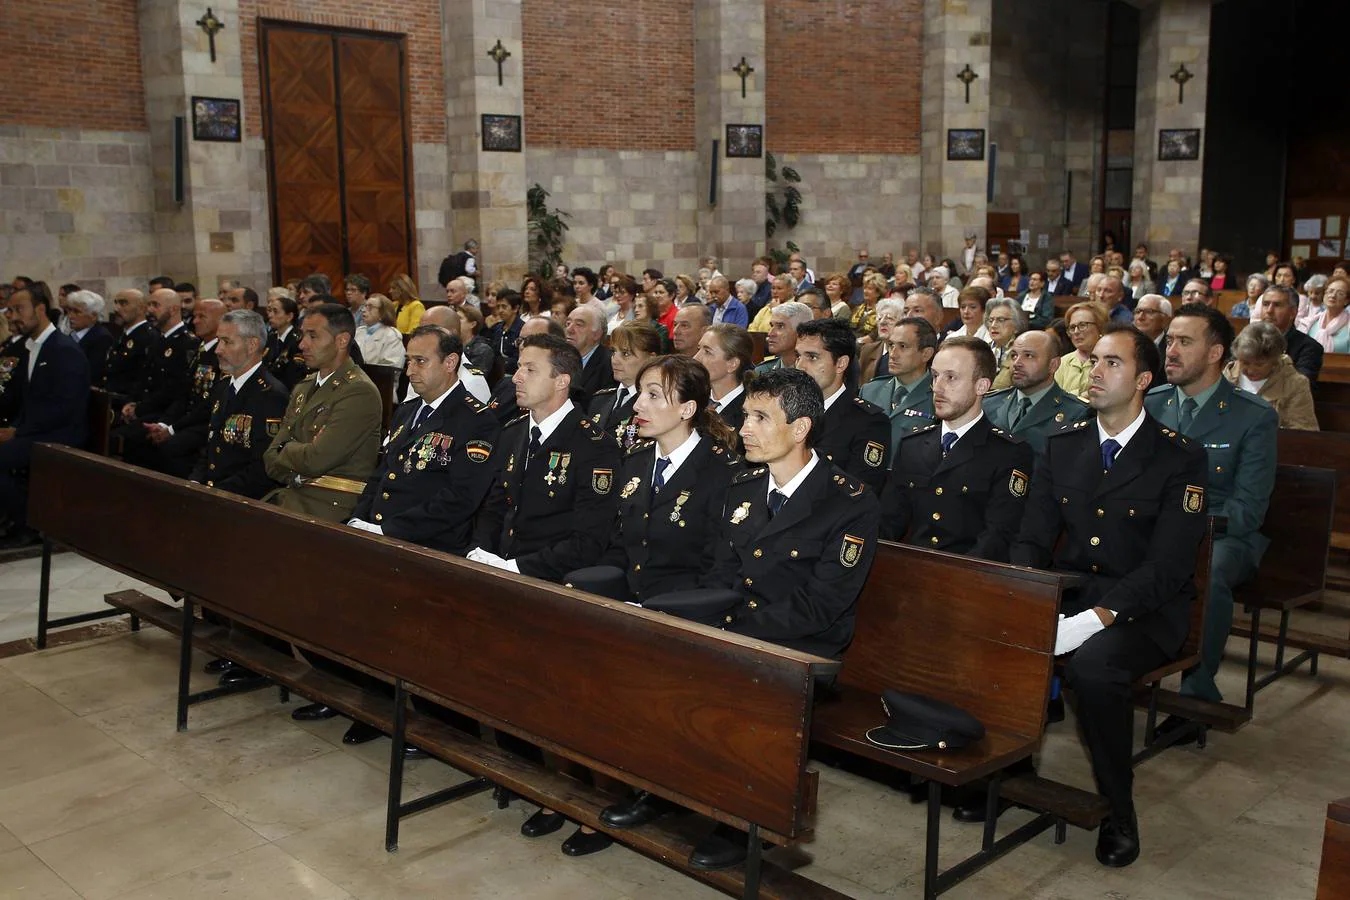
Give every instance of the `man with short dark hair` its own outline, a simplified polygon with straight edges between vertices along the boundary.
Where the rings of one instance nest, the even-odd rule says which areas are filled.
[[[1074,288],[1070,280],[1064,276],[1061,264],[1059,260],[1052,258],[1046,261],[1045,270],[1046,277],[1045,288],[1052,296],[1065,296],[1074,292]]]
[[[752,321],[762,308],[769,303],[772,297],[773,282],[771,277],[773,265],[773,260],[765,256],[755,260],[751,267],[751,279],[756,283],[756,288],[750,302],[746,306],[748,318]]]
[[[371,291],[372,287],[369,279],[361,273],[348,275],[344,280],[344,298],[347,304],[359,326],[362,320],[362,309]]]
[[[1012,564],[1073,573],[1081,580],[1063,598],[1055,654],[1075,653],[1066,663],[1066,683],[1076,698],[1078,719],[1098,790],[1110,804],[1110,814],[1099,830],[1095,855],[1103,866],[1126,867],[1138,858],[1140,843],[1133,798],[1134,681],[1178,656],[1188,634],[1197,548],[1205,532],[1205,458],[1200,447],[1146,413],[1144,401],[1156,364],[1154,343],[1132,326],[1110,324],[1091,352],[1089,403],[1098,415],[1050,436],[1034,471],[1021,528],[1009,554]]]
[[[148,283],[148,290],[152,293],[157,290],[164,289],[173,290],[176,283],[172,278],[166,275],[162,275],[151,279]]]
[[[221,299],[225,306],[227,312],[238,310],[257,311],[259,296],[253,289],[245,287],[235,287],[223,293]]]
[[[812,310],[814,319],[818,320],[828,318],[833,315],[831,305],[821,288],[812,283],[800,289],[797,295],[797,301],[802,303]]]
[[[906,317],[893,326],[887,341],[889,373],[879,374],[860,389],[860,396],[886,412],[891,422],[891,446],[893,450],[908,433],[932,425],[936,418],[933,405],[932,381],[929,367],[938,347],[937,334],[927,319]]]
[[[815,446],[817,453],[869,486],[879,496],[885,483],[891,455],[890,425],[886,412],[858,396],[857,389],[850,384],[856,345],[852,330],[843,319],[823,318],[798,325],[796,345],[796,368],[808,373],[821,389],[824,398],[825,414],[820,434]]]
[[[320,273],[315,273],[301,280],[296,288],[296,300],[303,310],[307,311],[309,307],[315,303],[319,297],[326,297],[330,295],[331,286],[328,277]]]
[[[504,372],[508,375],[514,372],[518,356],[517,340],[522,334],[522,327],[525,323],[520,319],[519,312],[523,301],[519,293],[510,289],[498,292],[494,311],[497,322],[489,328],[488,339],[494,351],[502,361]],[[552,318],[547,315],[540,318]]]
[[[1072,251],[1066,249],[1061,252],[1059,259],[1060,263],[1061,277],[1066,278],[1071,288],[1066,293],[1076,294],[1082,283],[1086,278],[1088,273],[1088,267],[1078,263]]]
[[[725,276],[717,275],[710,279],[708,285],[709,304],[713,311],[713,324],[725,323],[746,328],[749,324],[748,310],[744,304],[732,295],[730,283]]]
[[[1017,336],[1009,349],[1012,388],[986,394],[982,402],[984,411],[993,425],[1028,443],[1036,453],[1043,451],[1048,436],[1089,416],[1091,411],[1087,404],[1062,389],[1054,380],[1060,361],[1060,346],[1056,336],[1046,331],[1032,330]]]
[[[997,372],[992,350],[984,340],[963,335],[946,339],[933,360],[934,410],[941,423],[909,433],[896,448],[892,474],[882,498],[881,537],[929,548],[1005,562],[1021,519],[1032,472],[1032,448],[991,424],[980,405]]]
[[[521,411],[517,404],[515,386],[511,377],[502,377],[492,389],[488,405],[500,424],[504,426],[519,418]],[[512,350],[518,354],[520,344],[523,339],[532,335],[550,334],[565,341],[565,331],[562,325],[550,316],[536,316],[518,325],[517,337],[512,343]],[[499,307],[502,301],[503,294],[498,294]],[[520,300],[519,294],[515,294],[516,302]],[[514,374],[514,363],[511,371]]]
[[[1219,704],[1223,697],[1214,681],[1233,620],[1233,590],[1253,578],[1270,540],[1260,532],[1275,482],[1278,414],[1264,399],[1237,388],[1221,375],[1234,337],[1233,326],[1220,311],[1198,302],[1181,305],[1169,326],[1165,369],[1170,384],[1151,389],[1145,405],[1152,416],[1204,449],[1207,456],[1210,513],[1227,521],[1214,540],[1200,665],[1184,674],[1180,693]],[[1171,717],[1163,723],[1163,731],[1187,727],[1183,719]]]
[[[644,293],[648,292],[658,283],[664,280],[665,276],[661,270],[653,268],[647,268],[642,271],[642,288]]]
[[[174,285],[173,290],[179,295],[181,306],[181,316],[185,326],[191,329],[198,295],[197,289],[192,283],[182,282]]]
[[[1261,297],[1262,319],[1276,326],[1284,335],[1286,342],[1286,352],[1293,361],[1295,369],[1306,376],[1311,382],[1316,382],[1321,370],[1325,351],[1320,342],[1294,327],[1298,308],[1298,294],[1292,288],[1277,284],[1268,287]]]

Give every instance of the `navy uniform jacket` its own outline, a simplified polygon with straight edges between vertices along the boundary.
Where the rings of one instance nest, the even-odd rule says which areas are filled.
[[[191,480],[225,491],[259,500],[276,485],[265,472],[263,457],[284,416],[289,396],[287,388],[263,366],[259,367],[234,395],[231,389],[232,379],[227,376],[220,377],[211,393],[209,422],[204,451],[191,474]]]
[[[616,409],[617,394],[619,389],[617,386],[599,391],[591,398],[588,409],[588,414],[593,424],[605,431],[615,438],[621,450],[626,451],[637,445],[640,441],[634,421],[633,407],[637,396],[637,389],[629,388],[622,406]]]
[[[501,428],[487,406],[470,395],[462,382],[455,385],[441,403],[414,431],[411,427],[424,402],[419,398],[401,404],[395,413],[390,436],[381,459],[351,515],[381,527],[383,534],[460,556],[470,550],[474,516],[492,484],[494,455]]]
[[[25,337],[20,333],[14,335],[0,347],[0,426],[8,426],[18,418],[22,407],[23,388],[26,377],[27,353]]]
[[[269,331],[264,354],[264,364],[274,376],[290,391],[301,380],[305,378],[308,372],[300,346],[300,333],[296,322],[288,331],[283,341],[275,331]],[[350,346],[355,347],[354,339]]]
[[[111,332],[102,323],[94,323],[79,340],[79,345],[85,354],[90,368],[91,383],[96,386],[101,386],[104,382],[107,360],[115,341]]]
[[[192,386],[192,365],[201,342],[185,325],[168,336],[163,336],[148,357],[141,393],[134,398],[137,404],[135,418],[141,421],[157,422],[177,402],[185,400]]]
[[[515,559],[521,573],[555,582],[574,569],[595,565],[606,545],[613,528],[619,490],[615,484],[621,455],[613,438],[594,426],[581,408],[574,406],[526,466],[531,417],[524,415],[502,430],[495,481],[475,524],[474,544],[507,559]]]
[[[941,427],[936,425],[908,436],[897,447],[892,475],[882,499],[882,538],[1002,562],[1009,561],[1009,547],[1017,535],[1032,474],[1033,454],[1031,447],[993,426],[988,417],[982,417],[955,444],[944,459],[940,446]]]
[[[108,391],[126,398],[140,397],[150,368],[150,361],[157,355],[155,351],[162,339],[162,334],[143,319],[136,327],[123,332],[108,354],[106,362],[104,385]]]
[[[1045,452],[1037,461],[1020,533],[1011,550],[1011,563],[1086,574],[1086,583],[1065,601],[1061,612],[1069,616],[1097,606],[1113,610],[1120,621],[1137,622],[1164,653],[1175,656],[1189,633],[1190,607],[1197,594],[1193,578],[1198,547],[1207,526],[1205,457],[1200,447],[1146,414],[1145,420],[1108,472],[1103,472],[1096,420],[1085,420],[1048,438]],[[1066,537],[1056,551],[1056,543],[1062,531]]]
[[[615,386],[616,382],[613,376],[610,350],[603,345],[599,345],[594,350],[590,358],[583,368],[577,389],[584,397],[587,403],[599,391]]]
[[[519,417],[520,411],[516,401],[514,385],[510,377],[503,377],[493,388],[488,407],[500,424],[504,426],[514,421]]]
[[[1054,433],[1081,420],[1093,417],[1094,413],[1089,405],[1065,391],[1052,380],[1049,390],[1018,421],[1015,428],[1008,427],[1018,402],[1017,391],[1011,388],[986,394],[983,400],[983,411],[993,425],[1028,443],[1036,454],[1042,452],[1047,438]]]
[[[169,409],[162,414],[160,420],[175,427],[175,435],[189,431],[200,432],[203,437],[210,424],[213,391],[220,377],[219,360],[213,343],[208,350],[204,345],[198,347],[189,364],[186,388]]]
[[[866,484],[877,494],[881,493],[891,461],[891,436],[889,418],[879,407],[858,396],[854,388],[848,386],[827,410],[820,435],[814,448],[822,458],[841,468],[850,475]]]
[[[1221,377],[1217,389],[1200,411],[1185,434],[1195,444],[1203,448],[1208,458],[1209,511],[1211,515],[1225,517],[1227,521],[1221,537],[1226,542],[1241,542],[1257,565],[1270,542],[1260,531],[1275,484],[1278,414],[1265,400],[1237,388]],[[1144,403],[1149,413],[1170,428],[1178,427],[1180,412],[1178,390],[1170,385],[1164,385],[1150,391]]]
[[[863,484],[820,458],[809,475],[772,519],[768,510],[768,468],[760,465],[736,476],[726,494],[715,561],[700,587],[736,590],[744,601],[723,617],[726,630],[827,657],[839,657],[853,638],[856,602],[865,582],[875,553],[880,510],[876,496]]]
[[[69,336],[56,331],[47,337],[39,350],[31,378],[27,374],[27,359],[14,375],[23,379],[23,404],[15,425],[15,436],[0,446],[0,470],[28,468],[33,444],[46,441],[80,448],[87,438],[87,407],[90,385],[88,361],[78,344]]]
[[[618,524],[599,564],[624,569],[629,589],[639,598],[648,598],[664,592],[697,588],[699,580],[712,566],[718,539],[718,522],[732,477],[742,469],[739,457],[708,437],[701,436],[698,444],[653,499],[652,487],[657,448],[654,441],[640,442],[626,454],[616,483],[619,497]]]
[[[894,376],[885,375],[874,378],[860,389],[859,393],[861,397],[879,407],[889,416],[891,423],[891,446],[893,450],[905,436],[914,431],[930,426],[937,421],[933,403],[931,373],[925,373],[924,377],[910,389],[899,405],[892,409],[892,398],[896,380]]]

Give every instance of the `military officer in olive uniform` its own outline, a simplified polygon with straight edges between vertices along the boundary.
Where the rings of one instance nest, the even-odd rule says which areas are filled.
[[[1096,854],[1103,866],[1128,866],[1139,856],[1139,834],[1132,796],[1133,686],[1135,679],[1177,657],[1189,630],[1197,549],[1206,529],[1206,460],[1199,444],[1183,437],[1145,412],[1143,401],[1158,360],[1156,344],[1132,326],[1112,323],[1093,349],[1088,400],[1098,415],[1050,436],[1033,476],[1024,519],[1010,555],[1012,564],[1074,572],[1084,577],[1081,585],[1063,598],[1055,654],[1075,653],[1066,666],[1066,682],[1076,696],[1078,717],[1098,788],[1110,804],[1110,815],[1099,830]]]
[[[619,495],[615,482],[621,456],[616,441],[592,423],[584,411],[569,399],[571,385],[582,377],[580,355],[574,346],[552,334],[535,334],[522,340],[518,369],[512,377],[519,407],[529,412],[504,428],[498,449],[497,477],[475,524],[474,547],[467,558],[515,572],[557,582],[573,569],[596,564],[611,534]]]
[[[374,469],[379,451],[382,421],[382,401],[377,388],[347,353],[353,343],[354,323],[350,310],[338,304],[323,304],[308,313],[302,325],[301,347],[307,366],[315,371],[294,389],[278,432],[264,455],[268,476],[284,485],[271,496],[281,507],[338,523],[348,520]]]
[[[274,485],[265,470],[263,456],[272,438],[279,430],[288,397],[285,387],[262,364],[266,325],[258,313],[247,310],[236,310],[225,314],[218,329],[216,351],[222,375],[211,394],[211,412],[205,448],[191,475],[191,479],[215,488],[255,499],[263,497]]]
[[[893,326],[888,339],[887,353],[890,363],[890,374],[877,376],[861,388],[860,396],[885,411],[891,420],[891,448],[895,448],[905,435],[933,424],[936,420],[933,404],[932,380],[928,368],[935,354],[939,339],[937,333],[926,319],[908,316]]]
[[[160,335],[153,325],[147,321],[145,311],[145,298],[139,290],[129,289],[114,295],[114,307],[124,329],[108,354],[103,385],[123,403],[138,395],[143,384],[150,362],[157,355],[155,351],[160,342]]]
[[[1223,700],[1215,679],[1232,623],[1234,589],[1253,578],[1270,540],[1260,532],[1275,482],[1278,414],[1265,400],[1237,388],[1221,375],[1235,332],[1224,314],[1198,302],[1181,305],[1168,327],[1165,369],[1170,384],[1150,390],[1145,404],[1150,414],[1203,448],[1208,458],[1209,513],[1226,518],[1226,527],[1214,538],[1201,664],[1183,677],[1181,694],[1215,702]],[[1180,719],[1164,721],[1164,730],[1183,725]]]
[[[881,494],[891,462],[891,429],[887,414],[874,404],[862,399],[848,381],[857,346],[852,330],[844,320],[832,317],[802,323],[796,327],[796,368],[806,372],[817,382],[825,399],[825,418],[815,448],[819,455],[869,486],[877,495]]]
[[[464,348],[459,337],[437,325],[423,325],[411,332],[406,358],[410,383],[419,398],[402,403],[396,412],[382,461],[357,502],[349,525],[461,556],[469,550],[474,516],[493,482],[493,454],[501,429],[490,409],[469,393],[458,375]]]
[[[121,409],[123,421],[135,424],[154,420],[191,392],[191,365],[201,340],[182,322],[182,302],[177,292],[170,289],[160,289],[151,294],[147,309],[147,320],[159,330],[160,336],[148,359],[140,390]]]
[[[1005,562],[1021,521],[1032,471],[1033,455],[1030,447],[993,426],[979,404],[997,372],[991,347],[978,337],[949,337],[935,356],[932,370],[936,387],[935,406],[942,423],[908,435],[899,445],[890,481],[882,497],[882,537],[940,550]]]
[[[1032,330],[1017,336],[1008,352],[1013,388],[987,393],[983,399],[984,413],[994,426],[1028,443],[1036,453],[1041,452],[1049,435],[1092,415],[1091,409],[1087,404],[1060,388],[1054,379],[1060,360],[1058,339],[1048,331]]]

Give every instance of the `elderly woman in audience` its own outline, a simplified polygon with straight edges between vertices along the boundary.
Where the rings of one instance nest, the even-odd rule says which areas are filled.
[[[1224,376],[1236,386],[1259,396],[1275,407],[1280,427],[1299,430],[1319,430],[1309,379],[1296,370],[1290,357],[1285,354],[1287,340],[1276,325],[1262,321],[1254,321],[1239,332],[1232,345],[1232,358],[1224,369]]]
[[[1129,289],[1131,297],[1135,303],[1144,296],[1154,292],[1154,285],[1149,275],[1149,271],[1146,262],[1137,258],[1130,262],[1125,282]]]
[[[985,307],[991,298],[992,292],[982,286],[968,286],[960,291],[958,298],[958,308],[959,318],[946,329],[950,334],[962,336],[975,337],[988,342],[989,335],[984,323],[985,315]]]
[[[633,321],[650,323],[656,330],[660,339],[660,352],[664,354],[671,352],[672,346],[669,330],[655,317],[653,308],[645,294],[637,293],[636,282],[632,279],[625,276],[627,282],[632,282],[635,298],[633,303],[634,315]]]
[[[1347,303],[1350,299],[1350,279],[1337,277],[1328,281],[1323,292],[1323,309],[1321,314],[1312,319],[1307,331],[1308,335],[1321,343],[1327,353],[1350,353],[1350,314],[1346,310]]]
[[[1020,305],[1009,297],[991,298],[986,305],[984,327],[998,366],[997,375],[991,389],[998,390],[1012,386],[1011,360],[1009,350],[1013,341],[1027,326],[1027,319]]]
[[[827,276],[824,282],[824,287],[834,316],[847,319],[852,313],[848,300],[851,294],[851,285],[847,274],[835,272]]]
[[[1246,284],[1246,296],[1231,308],[1229,316],[1235,318],[1251,318],[1260,319],[1260,297],[1269,286],[1269,281],[1263,274],[1255,273],[1248,277]]]
[[[770,301],[762,307],[751,322],[747,330],[751,332],[760,332],[767,333],[770,327],[771,313],[773,308],[795,297],[796,282],[790,274],[781,273],[770,277],[771,288]]]
[[[1044,329],[1054,317],[1054,297],[1047,288],[1047,277],[1044,271],[1035,271],[1028,276],[1028,290],[1019,298],[1019,305],[1023,317],[1031,328]]]
[[[865,384],[873,378],[879,376],[889,376],[889,365],[882,365],[887,356],[887,344],[891,330],[904,316],[904,302],[901,298],[889,297],[878,302],[876,309],[876,329],[875,334],[859,339],[857,359],[860,369],[860,384]]]
[[[1304,292],[1299,301],[1299,308],[1296,318],[1296,328],[1306,333],[1314,320],[1320,317],[1324,310],[1323,302],[1324,294],[1328,281],[1328,277],[1321,274],[1311,276],[1305,283]],[[1253,307],[1253,318],[1260,318],[1260,302]]]
[[[1091,363],[1089,356],[1106,327],[1110,316],[1104,307],[1096,301],[1083,301],[1071,306],[1066,315],[1066,323],[1069,339],[1074,349],[1062,356],[1055,378],[1056,383],[1064,390],[1086,401],[1090,382]]]
[[[879,273],[873,272],[864,276],[862,285],[863,301],[851,315],[850,324],[857,336],[865,338],[874,334],[876,330],[877,305],[887,294],[886,278]]]
[[[390,298],[378,293],[368,296],[362,307],[362,320],[356,331],[355,338],[365,364],[378,365],[402,368],[406,358],[402,336],[397,327],[398,311]]]
[[[634,306],[638,287],[635,280],[625,275],[619,275],[611,282],[610,295],[611,301],[617,304],[618,310],[608,319],[607,333],[612,333],[625,323],[634,320],[635,316]]]
[[[409,334],[419,326],[425,307],[419,296],[417,288],[411,277],[406,274],[400,274],[390,281],[388,296],[396,305],[397,313],[397,329],[404,334]]]
[[[1029,277],[1023,257],[1019,254],[1011,254],[1009,259],[1007,272],[998,279],[998,285],[1003,291],[1011,296],[1019,296],[1027,290]]]

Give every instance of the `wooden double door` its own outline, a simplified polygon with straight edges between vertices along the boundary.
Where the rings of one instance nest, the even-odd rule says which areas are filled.
[[[267,146],[274,277],[278,284],[318,272],[329,276],[340,298],[342,277],[359,273],[368,277],[377,292],[385,290],[393,276],[416,273],[411,184],[411,163],[403,39],[395,36],[328,30],[263,20],[260,31],[265,132]]]

